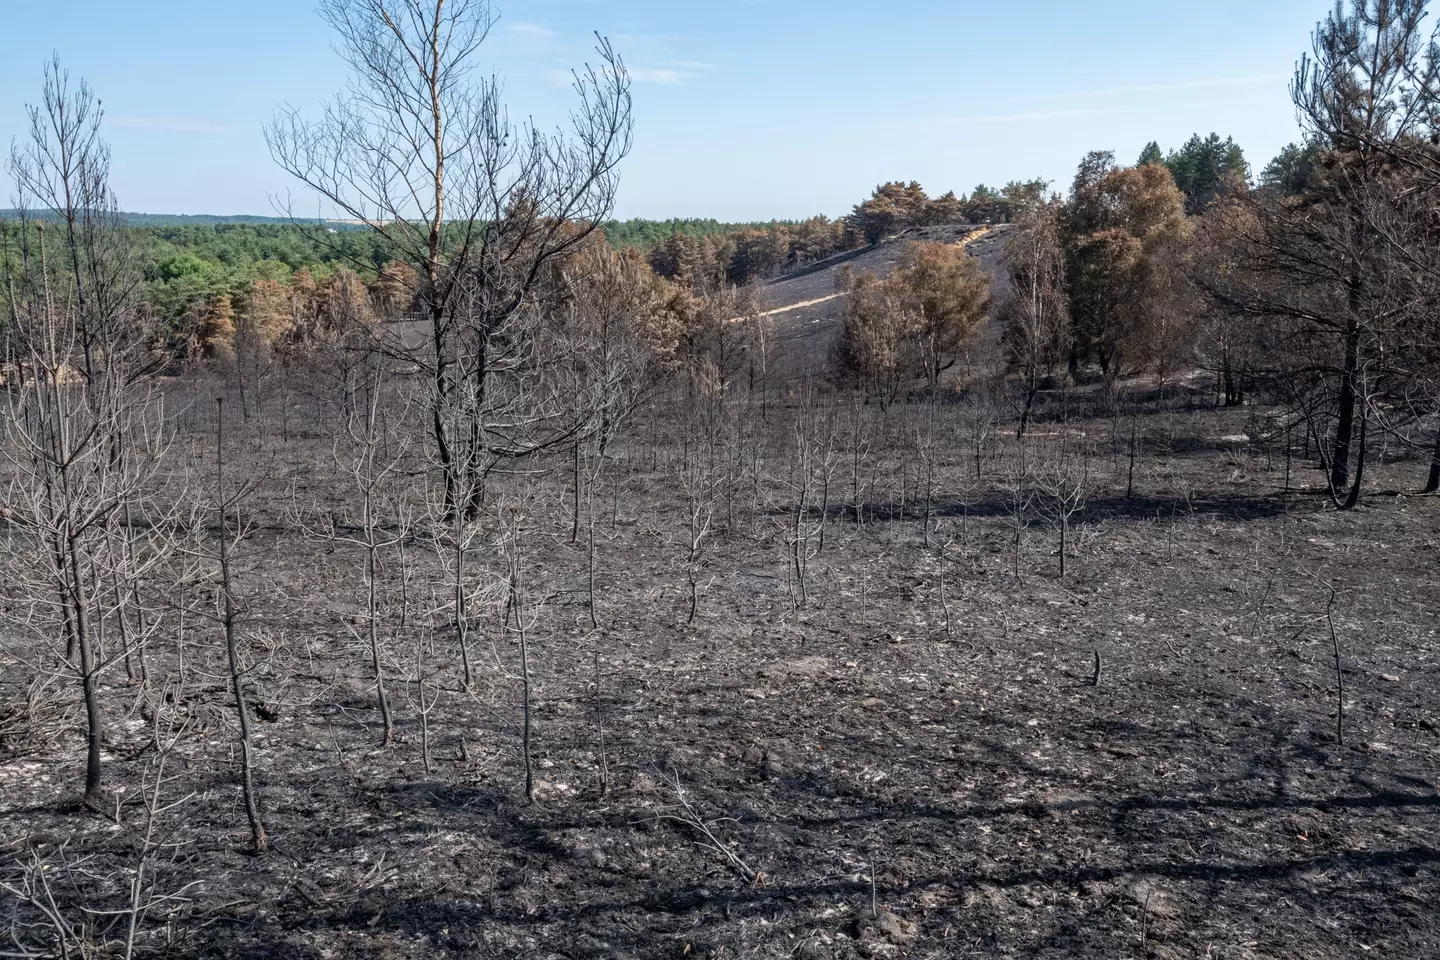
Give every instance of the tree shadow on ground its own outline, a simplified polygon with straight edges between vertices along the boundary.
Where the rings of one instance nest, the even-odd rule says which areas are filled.
[[[779,776],[768,787],[792,801],[769,817],[744,816],[725,830],[742,848],[767,828],[790,840],[789,848],[764,849],[765,880],[745,884],[718,858],[697,847],[689,871],[656,872],[642,878],[582,858],[555,837],[573,831],[606,831],[621,837],[643,831],[648,843],[686,847],[696,840],[682,825],[637,822],[634,812],[576,800],[557,807],[521,807],[504,791],[418,780],[367,789],[366,803],[403,821],[405,837],[386,841],[390,850],[443,834],[481,831],[505,857],[480,868],[491,872],[487,891],[475,892],[474,877],[413,879],[404,891],[367,890],[329,910],[285,908],[244,931],[254,946],[236,952],[225,945],[233,929],[210,926],[196,952],[208,956],[314,956],[296,948],[294,936],[350,928],[428,940],[437,949],[464,956],[506,955],[539,942],[542,956],[675,956],[693,942],[734,943],[741,921],[763,919],[777,928],[813,926],[839,903],[868,903],[867,880],[823,864],[834,838],[874,837],[890,863],[915,865],[880,891],[886,903],[932,887],[952,891],[954,903],[941,911],[950,922],[966,922],[965,901],[983,891],[1074,890],[1118,882],[1161,881],[1220,910],[1232,908],[1236,899],[1284,897],[1300,915],[1327,916],[1342,897],[1362,895],[1352,878],[1375,877],[1383,886],[1434,873],[1440,854],[1433,844],[1410,841],[1385,850],[1351,846],[1308,852],[1201,842],[1212,820],[1324,813],[1331,818],[1383,813],[1389,822],[1429,822],[1440,808],[1440,795],[1416,778],[1408,790],[1373,776],[1350,776],[1358,791],[1310,788],[1292,770],[1324,761],[1324,753],[1277,720],[1265,742],[1235,761],[1230,774],[1151,790],[1098,789],[1091,777],[1042,765],[1020,739],[1020,721],[995,720],[966,764],[969,799],[953,803],[909,789],[873,796],[830,769],[802,768]],[[1032,831],[1064,830],[1076,818],[1084,818],[1093,840],[1126,850],[1124,860],[1091,856],[987,858],[979,839],[988,828],[1008,822],[1030,823]],[[1145,726],[1100,716],[1065,733],[1066,741],[1108,741],[1157,734]],[[721,810],[737,791],[698,768],[680,772],[701,806]],[[1065,787],[1057,799],[1004,797],[999,785],[1016,776]],[[910,765],[954,768],[957,761],[922,743]],[[846,745],[853,756],[872,756],[889,734],[874,732]],[[955,849],[938,870],[927,847],[941,836]],[[1071,937],[1076,928],[1057,917],[1051,937]],[[1188,842],[1194,855],[1176,856],[1165,841]],[[557,929],[566,931],[564,944],[546,942]]]
[[[1290,495],[1232,495],[1214,494],[1190,497],[1161,497],[1147,494],[1098,496],[1087,500],[1084,509],[1071,519],[1072,526],[1099,519],[1148,521],[1198,518],[1255,521],[1280,517],[1304,508],[1296,500],[1304,492],[1296,490]],[[923,501],[878,500],[864,502],[859,512],[864,524],[920,522],[928,516],[930,520],[980,520],[1009,519],[1014,516],[1014,501],[1011,497],[993,495],[971,500],[949,496],[937,496],[930,503],[928,515]],[[852,503],[809,507],[805,514],[812,520],[824,519],[831,523],[855,524],[857,511]],[[772,519],[794,516],[793,508],[772,507],[765,512]],[[1036,519],[1036,510],[1032,505],[1025,513],[1032,525]],[[1322,491],[1309,491],[1318,497]]]

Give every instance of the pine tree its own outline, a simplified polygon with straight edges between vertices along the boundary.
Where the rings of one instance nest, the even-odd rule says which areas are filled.
[[[291,332],[294,321],[294,313],[292,305],[292,290],[278,281],[262,279],[252,282],[244,307],[237,321],[237,329],[244,330],[267,348],[279,342]]]
[[[929,202],[926,209],[925,225],[941,225],[955,223],[963,221],[965,213],[965,206],[952,190]]]
[[[930,201],[921,185],[914,181],[907,183],[896,181],[878,186],[872,196],[854,209],[850,219],[865,235],[870,244],[874,244],[905,229],[925,223]]]
[[[376,309],[385,317],[400,318],[409,312],[415,297],[418,279],[417,271],[407,263],[392,259],[382,267],[378,277],[369,287],[369,292]]]
[[[1174,329],[1171,289],[1173,251],[1182,247],[1189,235],[1183,196],[1165,166],[1152,165],[1117,170],[1110,154],[1098,153],[1085,157],[1064,212],[1065,278],[1072,323],[1072,374],[1082,360],[1096,360],[1109,381],[1121,375],[1126,365],[1135,367],[1160,358],[1159,353],[1176,350],[1176,343],[1163,343],[1162,331]]]
[[[938,386],[940,376],[958,362],[966,347],[985,320],[991,304],[991,276],[962,247],[938,243],[917,243],[910,246],[902,263],[889,280],[899,285],[917,321],[925,376],[932,390]]]
[[[1250,169],[1242,150],[1230,136],[1223,140],[1213,132],[1207,138],[1194,134],[1179,151],[1173,152],[1163,161],[1186,198],[1186,213],[1193,215],[1199,213],[1225,189],[1249,183]]]
[[[235,359],[234,340],[236,331],[232,299],[229,294],[221,294],[208,302],[201,317],[196,334],[201,356],[212,365],[224,369],[232,367]]]
[[[1260,186],[1289,196],[1297,196],[1305,192],[1312,184],[1321,151],[1317,144],[1311,142],[1303,144],[1292,143],[1283,148],[1277,156],[1264,168],[1259,177]]]

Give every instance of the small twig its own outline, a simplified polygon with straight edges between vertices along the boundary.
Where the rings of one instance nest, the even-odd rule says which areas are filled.
[[[1337,596],[1337,590],[1332,584],[1325,614],[1331,640],[1335,665],[1337,704],[1337,743],[1344,747],[1344,695],[1342,658],[1338,635],[1333,615],[1333,611]]]
[[[661,814],[649,819],[657,821],[670,821],[688,826],[702,835],[704,839],[700,846],[710,848],[722,854],[746,882],[757,883],[762,877],[716,837],[710,827],[710,823],[735,822],[734,818],[721,818],[707,823],[696,811],[686,798],[680,784],[678,774],[674,774],[671,783],[678,801],[685,812],[684,816],[672,814]]]
[[[878,902],[876,882],[875,865],[873,860],[869,863],[870,895],[870,903],[872,920],[878,920]]]
[[[594,698],[595,716],[598,738],[598,755],[599,795],[603,800],[609,793],[609,769],[605,738],[604,715],[601,686],[602,679],[599,654],[597,650],[594,655],[595,689]]]
[[[954,640],[954,633],[950,607],[946,592],[946,579],[943,572],[940,579],[940,598],[944,614],[946,635],[948,639]]]
[[[327,720],[327,724],[332,739],[332,743],[338,762],[342,768],[348,772],[349,768],[345,756],[343,749],[339,741],[337,732],[333,724]]]

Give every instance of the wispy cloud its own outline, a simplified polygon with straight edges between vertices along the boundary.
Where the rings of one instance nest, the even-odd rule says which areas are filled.
[[[1287,74],[1260,74],[1254,75],[1191,80],[1175,82],[1124,86],[1067,92],[1063,97],[1064,101],[1075,102],[1115,101],[1130,97],[1152,94],[1178,93],[1187,91],[1272,84],[1289,78]],[[1032,109],[992,114],[944,118],[945,122],[959,124],[998,124],[1044,122],[1114,113],[1122,108],[1116,103],[1071,107],[1046,105]]]
[[[559,67],[547,67],[540,73],[550,85],[558,88],[569,87],[575,83],[575,74],[572,70]]]
[[[553,30],[538,23],[527,21],[517,21],[512,23],[505,24],[502,28],[502,32],[513,37],[522,37],[534,40],[550,40],[555,38],[559,35]]]
[[[692,82],[717,69],[714,63],[694,58],[696,39],[678,34],[646,33],[617,34],[614,38],[616,47],[624,56],[630,76],[636,83],[675,86]]]
[[[537,22],[529,21],[501,22],[498,29],[491,37],[490,51],[496,54],[521,58],[550,56],[560,51],[564,45],[558,32]]]
[[[680,34],[638,33],[617,33],[613,38],[617,45],[622,45],[629,48],[670,48],[675,46],[689,44],[693,38]]]
[[[1291,79],[1291,75],[1282,73],[1270,73],[1243,76],[1203,79],[1166,83],[1135,85],[1076,92],[1071,96],[1115,96],[1136,94],[1177,92],[1193,90],[1256,85],[1272,83]]]
[[[652,66],[634,66],[627,68],[634,82],[671,86],[682,85],[694,80],[715,69],[714,65],[697,61],[663,61]]]
[[[155,116],[121,115],[105,117],[106,125],[119,128],[197,134],[220,134],[228,132],[225,127],[212,121],[199,118],[174,116]]]
[[[685,60],[667,61],[662,66],[695,73],[701,73],[710,71],[716,69],[714,64],[699,61]]]
[[[715,63],[687,56],[681,48],[694,42],[687,37],[657,34],[622,34],[612,38],[623,57],[630,77],[635,83],[664,86],[680,86],[696,80],[717,69]],[[550,61],[540,74],[553,86],[567,86],[574,82],[570,65],[583,61],[591,51],[542,24],[528,21],[519,21],[501,26],[492,39],[496,52],[513,57]]]
[[[1078,108],[1074,109],[1044,110],[991,115],[973,116],[951,118],[949,122],[960,124],[999,124],[1033,122],[1044,122],[1075,117],[1090,116],[1114,112],[1114,108]]]
[[[653,68],[633,67],[628,69],[631,77],[635,82],[662,85],[682,85],[685,81],[685,77],[680,71],[663,68]]]

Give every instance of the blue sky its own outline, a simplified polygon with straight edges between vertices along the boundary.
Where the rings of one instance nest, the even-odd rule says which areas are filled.
[[[1214,0],[1202,5],[1128,0],[888,0],[496,0],[503,18],[482,54],[504,81],[512,112],[548,124],[563,121],[569,93],[557,79],[586,59],[596,30],[610,36],[634,73],[636,148],[624,167],[618,215],[657,218],[688,216],[741,220],[840,215],[883,179],[918,179],[933,193],[1041,176],[1065,186],[1084,151],[1110,148],[1129,163],[1151,138],[1171,149],[1195,131],[1235,135],[1257,169],[1297,133],[1285,85],[1316,21],[1332,6],[1330,0]],[[271,198],[296,189],[268,158],[261,129],[280,102],[310,109],[345,83],[326,28],[306,0],[45,0],[3,0],[8,54],[0,62],[0,136],[6,144],[25,130],[24,104],[39,99],[42,63],[54,49],[74,75],[89,79],[104,101],[115,158],[114,185],[126,210],[169,213],[272,214]],[[298,210],[316,203],[296,192]]]

